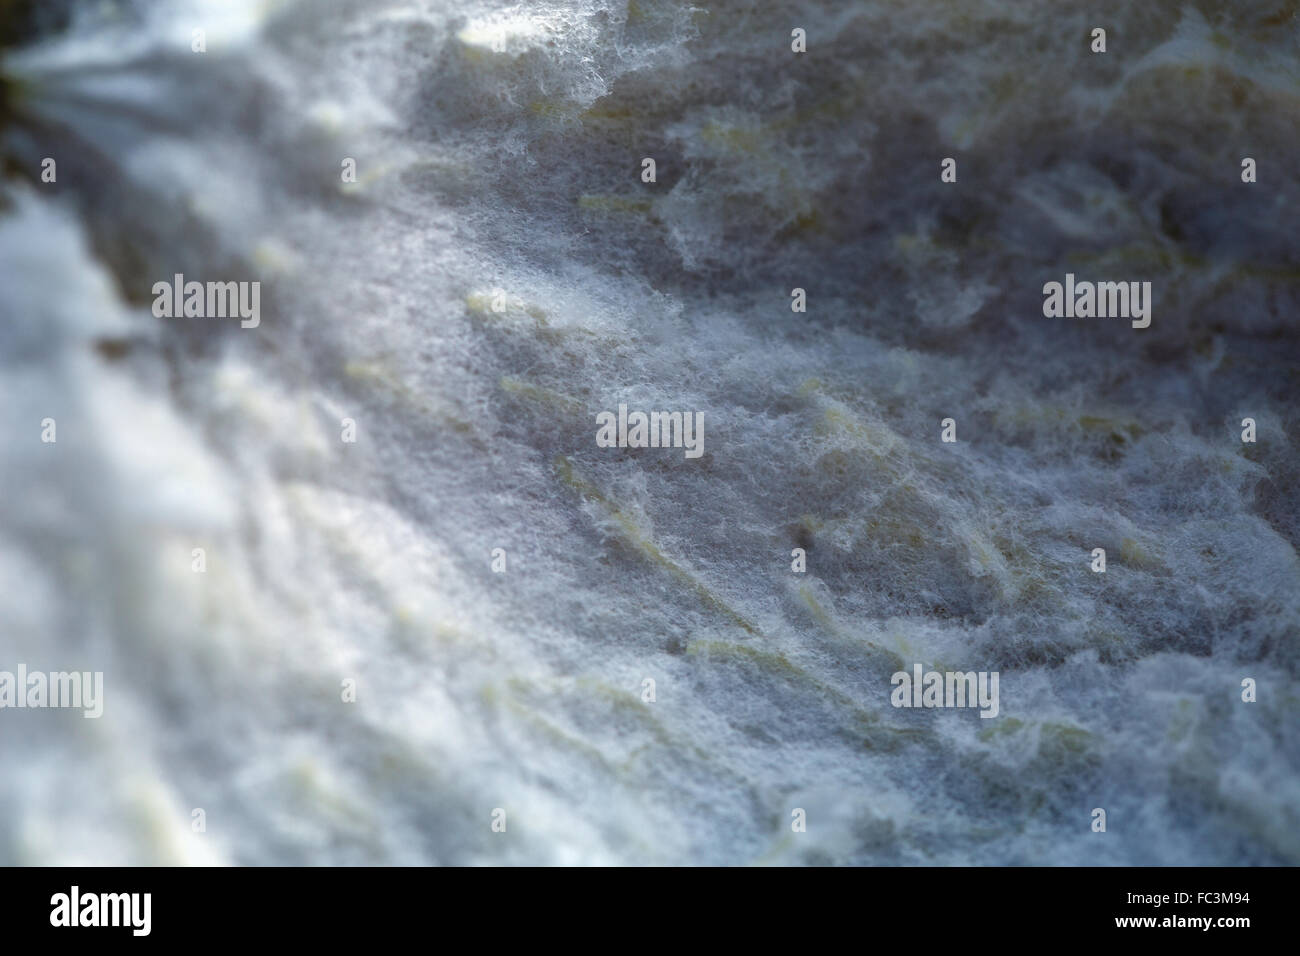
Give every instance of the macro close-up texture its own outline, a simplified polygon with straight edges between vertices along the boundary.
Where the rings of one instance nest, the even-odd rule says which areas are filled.
[[[1300,863],[1300,133],[1300,5],[1294,0],[1063,3],[1056,0],[869,0],[783,4],[704,0],[467,0],[0,0],[0,671],[102,672],[102,714],[29,706],[0,708],[0,864],[498,864],[1243,865]],[[997,710],[896,706],[891,675],[924,671],[996,673]],[[598,442],[599,416],[625,407],[698,419],[697,449]],[[1145,318],[1049,312],[1047,285],[1149,282]],[[253,312],[192,315],[180,295],[187,282],[259,283]]]

